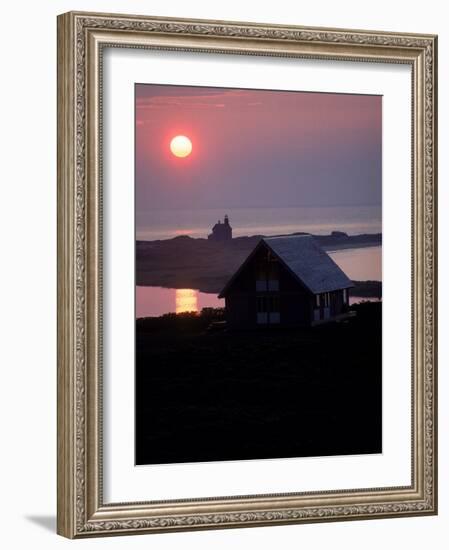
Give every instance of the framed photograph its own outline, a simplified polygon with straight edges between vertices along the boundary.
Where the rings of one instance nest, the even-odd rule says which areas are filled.
[[[427,35],[72,12],[58,16],[58,533],[68,538],[437,514],[437,347],[436,274],[437,36]]]

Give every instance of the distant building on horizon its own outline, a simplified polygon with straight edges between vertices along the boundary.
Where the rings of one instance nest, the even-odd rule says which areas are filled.
[[[223,224],[220,219],[212,228],[212,233],[208,235],[208,240],[223,241],[227,241],[232,239],[232,228],[229,223],[229,218],[225,214]]]
[[[226,323],[231,328],[253,328],[260,326],[280,325],[287,326],[311,326],[347,317],[349,301],[348,289],[354,286],[352,282],[340,268],[318,244],[312,236],[307,235],[262,238],[247,258],[240,266],[220,293],[219,298],[225,298]]]

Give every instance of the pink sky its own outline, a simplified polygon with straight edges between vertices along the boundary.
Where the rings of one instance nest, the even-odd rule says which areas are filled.
[[[382,97],[378,96],[172,86],[141,84],[136,86],[136,194],[137,210],[141,212],[156,208],[220,208],[233,207],[333,205],[372,205],[381,203],[381,169]],[[192,155],[183,159],[175,158],[169,151],[170,140],[179,133],[188,136],[193,144]]]

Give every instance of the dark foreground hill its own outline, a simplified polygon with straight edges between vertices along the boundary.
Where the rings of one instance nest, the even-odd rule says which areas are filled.
[[[334,323],[309,329],[284,329],[238,332],[208,330],[211,320],[220,320],[220,311],[209,310],[202,315],[186,314],[140,319],[136,323],[136,463],[141,464],[380,453],[382,437],[382,379],[381,303],[362,303],[351,307],[357,312],[357,316],[344,323]]]

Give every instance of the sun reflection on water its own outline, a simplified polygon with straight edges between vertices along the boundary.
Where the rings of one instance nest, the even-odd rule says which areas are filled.
[[[176,312],[177,314],[185,312],[198,312],[198,291],[191,289],[176,289]]]

